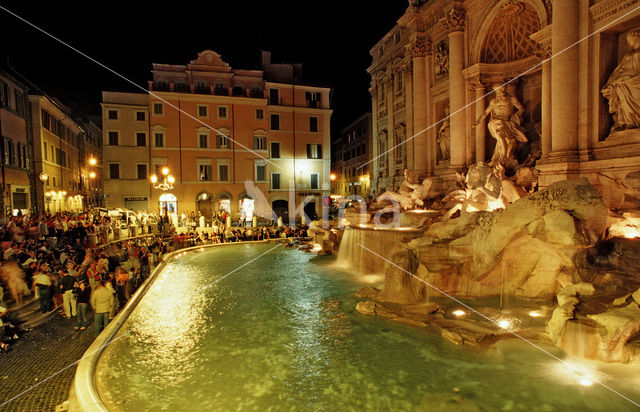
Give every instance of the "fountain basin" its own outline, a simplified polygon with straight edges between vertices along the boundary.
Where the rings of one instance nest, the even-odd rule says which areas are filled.
[[[100,411],[161,410],[186,411],[237,410],[473,410],[531,410],[532,405],[542,410],[632,410],[633,405],[596,384],[587,389],[555,379],[545,372],[550,357],[523,344],[511,343],[489,352],[454,346],[423,329],[360,315],[353,310],[356,300],[353,292],[362,286],[361,276],[335,268],[331,257],[312,256],[301,252],[269,244],[235,245],[192,250],[171,255],[86,353],[79,365],[74,385],[77,401],[71,403],[71,410]],[[616,388],[638,398],[637,389],[616,382]]]

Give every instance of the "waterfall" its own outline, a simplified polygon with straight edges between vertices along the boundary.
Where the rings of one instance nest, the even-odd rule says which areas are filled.
[[[349,267],[363,274],[384,273],[385,260],[371,252],[387,257],[392,249],[397,243],[406,242],[422,235],[422,231],[395,229],[380,229],[368,228],[346,227],[343,235],[338,254],[338,264]],[[371,250],[370,251],[362,247],[363,246]]]
[[[599,341],[597,327],[586,320],[567,320],[559,345],[567,354],[577,358],[594,359],[598,358]]]

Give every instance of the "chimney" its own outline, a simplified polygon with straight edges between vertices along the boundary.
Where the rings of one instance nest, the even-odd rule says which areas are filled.
[[[261,57],[261,65],[263,66],[271,64],[271,52],[269,51],[264,51],[263,49]]]

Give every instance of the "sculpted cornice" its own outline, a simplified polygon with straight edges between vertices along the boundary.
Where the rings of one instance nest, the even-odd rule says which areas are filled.
[[[450,33],[460,31],[464,31],[465,25],[465,14],[464,10],[455,7],[449,11],[441,21],[446,30]]]

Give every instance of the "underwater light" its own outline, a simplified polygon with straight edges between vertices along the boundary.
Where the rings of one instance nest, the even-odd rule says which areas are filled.
[[[542,317],[543,316],[540,312],[536,311],[529,311],[528,314],[530,317],[534,317],[534,318],[538,317]]]
[[[465,311],[458,309],[452,312],[453,315],[457,317],[462,317],[466,315]]]

